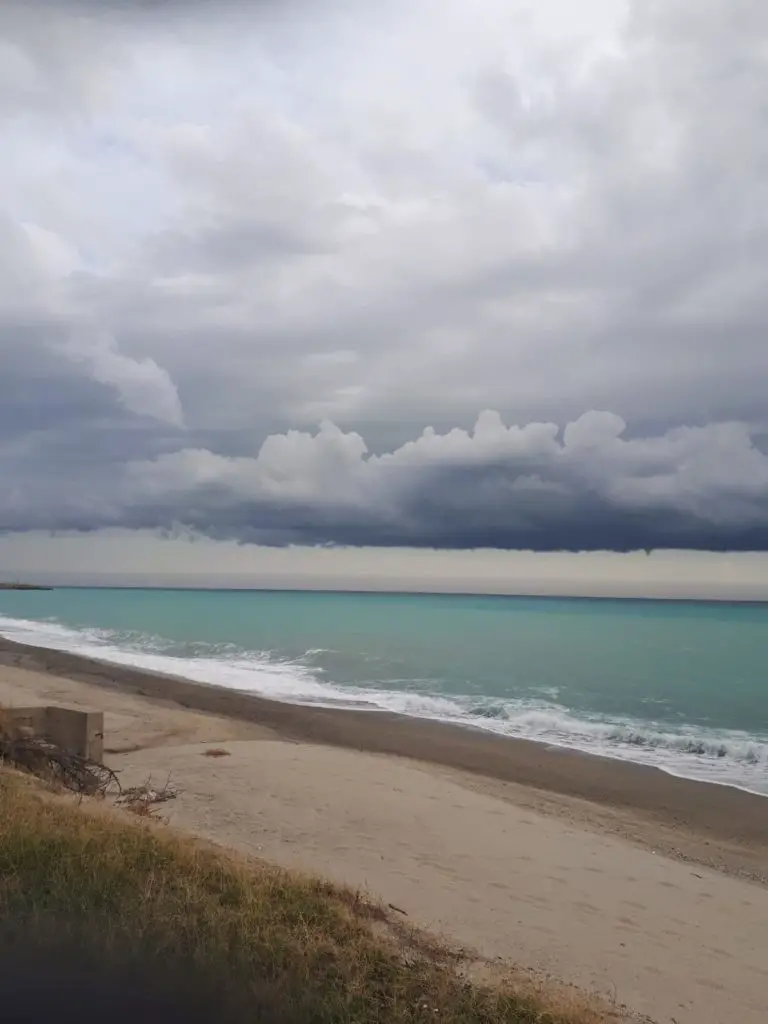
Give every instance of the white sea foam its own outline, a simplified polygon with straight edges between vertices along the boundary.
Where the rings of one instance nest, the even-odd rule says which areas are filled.
[[[293,703],[368,709],[452,723],[505,735],[651,765],[673,774],[733,786],[768,795],[768,737],[682,724],[673,728],[666,724],[578,715],[556,701],[556,690],[537,700],[487,698],[441,694],[436,680],[396,679],[369,681],[356,686],[332,684],[306,663],[323,650],[308,651],[295,662],[278,661],[268,653],[247,653],[231,644],[187,644],[194,657],[167,653],[179,646],[164,638],[94,629],[73,629],[54,622],[13,619],[0,616],[0,635],[22,643],[65,651]]]
[[[112,631],[87,628],[73,629],[51,622],[10,619],[0,615],[0,635],[17,642],[60,650],[102,660],[111,663],[135,667],[228,688],[289,701],[318,703],[327,700],[336,704],[345,693],[319,682],[310,670],[301,665],[271,661],[267,654],[247,656],[231,645],[197,645],[211,653],[207,656],[185,658],[161,653],[169,642],[138,633],[134,638],[122,635],[118,644]]]

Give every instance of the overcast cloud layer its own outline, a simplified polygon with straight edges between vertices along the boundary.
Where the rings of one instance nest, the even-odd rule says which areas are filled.
[[[0,12],[0,530],[191,527],[214,537],[258,542],[555,549],[684,547],[768,549],[768,4],[763,0],[430,0],[274,2],[6,3]]]

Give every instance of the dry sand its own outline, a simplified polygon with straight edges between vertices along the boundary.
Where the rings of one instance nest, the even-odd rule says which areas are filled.
[[[166,808],[172,824],[234,848],[364,889],[407,914],[409,919],[489,958],[500,958],[607,995],[662,1024],[766,1024],[768,1007],[768,800],[733,790],[675,779],[653,770],[386,716],[292,708],[219,690],[0,642],[0,703],[50,703],[104,710],[108,760],[129,784],[170,776],[182,794]],[[225,747],[228,757],[203,756],[209,747]]]

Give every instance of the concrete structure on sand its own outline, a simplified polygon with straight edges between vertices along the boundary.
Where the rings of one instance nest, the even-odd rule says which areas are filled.
[[[72,754],[86,758],[99,764],[103,763],[104,745],[104,712],[89,712],[53,706],[27,707],[5,708],[2,713],[12,729],[28,735],[40,737]]]

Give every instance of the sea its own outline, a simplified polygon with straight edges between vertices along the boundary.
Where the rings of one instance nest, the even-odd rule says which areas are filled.
[[[768,604],[526,597],[282,591],[60,588],[50,591],[0,591],[0,635],[19,642],[81,654],[288,702],[400,713],[653,766],[670,773],[768,795]]]

